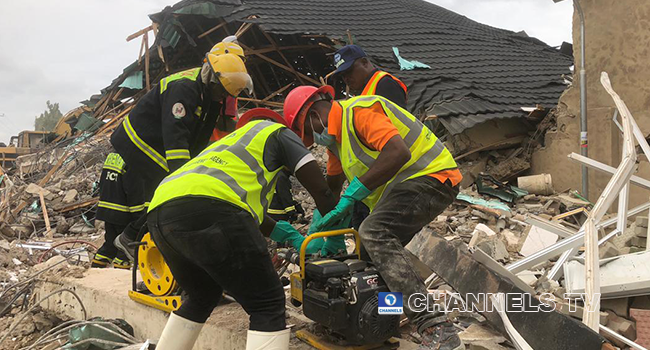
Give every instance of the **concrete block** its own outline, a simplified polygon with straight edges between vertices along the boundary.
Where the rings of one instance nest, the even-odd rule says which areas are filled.
[[[621,253],[619,250],[613,243],[609,242],[605,242],[604,244],[599,247],[599,258],[602,259],[614,257],[620,255]]]
[[[68,204],[73,203],[75,199],[78,194],[78,191],[75,189],[70,189],[72,190],[67,191],[64,196],[62,200],[63,203]]]
[[[471,248],[475,247],[478,243],[486,239],[491,236],[495,236],[497,232],[495,232],[486,225],[481,223],[477,224],[472,233],[472,237],[468,245]]]
[[[635,236],[638,237],[647,237],[647,230],[649,230],[645,227],[641,227],[637,225],[635,228]]]
[[[51,194],[49,191],[41,187],[34,183],[30,183],[25,189],[25,193],[26,192],[38,198],[39,194],[43,194],[43,196],[47,196]]]
[[[643,227],[647,228],[648,226],[648,217],[646,216],[637,216],[635,222],[637,227]]]
[[[629,339],[634,341],[636,338],[636,331],[635,322],[629,320],[621,317],[619,317],[614,314],[609,314],[608,327],[621,335]]]
[[[520,243],[521,237],[516,233],[508,229],[505,229],[499,233],[505,239],[507,246],[507,250],[510,252],[517,252],[520,248]]]
[[[531,227],[521,249],[520,254],[527,257],[557,242],[559,236],[551,232],[543,229],[536,226],[531,226]]]
[[[615,299],[605,299],[601,300],[601,310],[610,310],[614,312],[617,316],[622,317],[629,318],[629,311],[628,313],[629,306],[629,298],[617,298]]]
[[[638,237],[633,237],[630,242],[632,246],[645,248],[646,246],[646,244],[647,238],[643,237],[640,237],[636,236]]]
[[[646,348],[650,348],[650,310],[645,310],[632,308],[630,311],[630,315],[632,319],[636,322],[636,338],[635,342],[640,345]]]
[[[484,252],[497,261],[504,261],[508,259],[510,255],[509,254],[506,246],[500,238],[495,237],[493,238],[479,243],[475,246]]]

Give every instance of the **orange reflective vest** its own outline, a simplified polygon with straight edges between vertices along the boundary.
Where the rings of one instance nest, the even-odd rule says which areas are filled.
[[[406,85],[400,80],[394,76],[386,72],[382,71],[376,71],[373,75],[368,82],[362,91],[361,95],[376,95],[376,91],[378,83],[383,77],[388,76],[397,82],[398,82],[404,91],[405,95],[408,96],[407,89]]]

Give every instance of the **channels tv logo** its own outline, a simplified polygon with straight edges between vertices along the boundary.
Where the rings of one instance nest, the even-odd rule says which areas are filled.
[[[378,313],[381,315],[399,315],[403,313],[403,298],[402,293],[398,292],[379,292],[378,295]]]

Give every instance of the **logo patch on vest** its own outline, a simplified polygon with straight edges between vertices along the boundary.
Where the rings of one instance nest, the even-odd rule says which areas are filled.
[[[172,108],[172,112],[173,116],[177,119],[179,119],[183,118],[186,114],[185,108],[183,104],[179,102],[175,104],[174,104]]]

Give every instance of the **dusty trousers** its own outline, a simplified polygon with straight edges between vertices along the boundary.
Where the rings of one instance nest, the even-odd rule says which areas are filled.
[[[250,213],[234,205],[214,199],[199,197],[189,197],[170,201],[158,207],[148,214],[148,226],[155,243],[162,254],[174,277],[187,295],[181,306],[175,313],[182,317],[198,323],[204,323],[218,303],[224,290],[233,297],[250,316],[250,330],[268,332],[284,330],[286,325],[285,314],[285,295],[280,281],[271,261],[266,242],[256,222]]]
[[[368,217],[364,220],[359,229],[362,245],[391,291],[403,293],[404,305],[404,311],[409,320],[419,328],[424,325],[428,327],[436,323],[438,318],[443,315],[439,312],[412,312],[408,306],[408,297],[416,292],[426,295],[427,291],[423,280],[414,268],[404,246],[425,226],[433,220],[447,208],[453,201],[458,193],[458,189],[451,186],[450,182],[443,183],[429,176],[422,176],[397,184],[388,194],[383,196]]]

